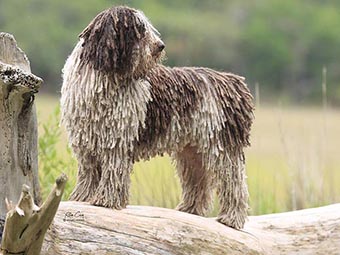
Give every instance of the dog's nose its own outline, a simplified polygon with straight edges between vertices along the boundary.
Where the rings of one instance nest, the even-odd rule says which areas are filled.
[[[165,44],[161,42],[161,43],[158,44],[158,48],[160,52],[161,51],[165,48]]]

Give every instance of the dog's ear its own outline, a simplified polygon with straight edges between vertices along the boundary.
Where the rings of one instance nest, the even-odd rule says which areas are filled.
[[[79,36],[79,37],[83,39],[83,51],[81,55],[81,60],[83,65],[89,64],[94,69],[110,75],[114,74],[123,77],[131,73],[133,66],[133,60],[132,58],[134,46],[139,43],[145,35],[146,29],[144,22],[138,17],[136,10],[126,7],[113,7],[102,12],[95,17]]]

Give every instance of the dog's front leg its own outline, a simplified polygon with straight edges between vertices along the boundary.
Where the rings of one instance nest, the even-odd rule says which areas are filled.
[[[108,151],[102,157],[102,172],[101,179],[98,186],[92,199],[91,204],[115,209],[120,209],[125,208],[128,203],[129,195],[130,178],[130,174],[132,170],[133,165],[132,161],[126,159],[122,160],[121,157],[115,157],[115,153]]]
[[[96,156],[93,156],[91,151],[89,151],[85,148],[74,147],[73,149],[76,156],[78,160],[78,170],[77,183],[70,197],[70,200],[85,202],[89,202],[93,197],[98,186],[101,177],[101,167]]]

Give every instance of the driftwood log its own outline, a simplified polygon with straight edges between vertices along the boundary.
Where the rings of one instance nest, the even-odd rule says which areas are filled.
[[[38,92],[42,80],[31,73],[29,61],[23,51],[19,48],[13,36],[6,33],[0,33],[0,219],[4,219],[7,212],[5,202],[5,198],[16,203],[19,199],[22,185],[25,184],[32,187],[34,200],[38,205],[40,201],[40,193],[38,179],[38,172],[37,127],[36,113],[34,103],[34,94]]]
[[[3,236],[1,244],[0,255],[14,254],[31,255],[39,255],[43,244],[45,234],[53,219],[57,210],[62,197],[67,179],[66,175],[62,175],[56,180],[56,184],[41,208],[34,204],[33,198],[29,191],[29,187],[27,185],[23,185],[21,195],[17,205],[7,202],[8,211]]]
[[[62,202],[52,225],[46,236],[42,254],[60,255],[89,254],[159,254],[163,255],[178,254],[263,254],[324,254],[331,255],[340,253],[340,204],[317,208],[277,214],[250,217],[243,230],[239,231],[227,227],[210,218],[201,217],[172,210],[153,207],[135,206],[130,206],[126,209],[119,211],[89,205],[85,203],[73,202]]]

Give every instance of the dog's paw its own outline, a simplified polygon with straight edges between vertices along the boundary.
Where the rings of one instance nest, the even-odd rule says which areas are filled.
[[[193,206],[187,205],[183,203],[180,203],[176,208],[176,210],[183,212],[184,212],[192,214],[201,216],[205,216],[207,209],[208,208],[203,208],[196,206],[197,207]]]
[[[91,193],[90,191],[82,189],[75,189],[71,194],[69,198],[69,200],[83,202],[90,202],[92,198],[93,194],[93,192]]]
[[[89,202],[93,205],[97,206],[106,207],[108,208],[120,210],[126,208],[126,203],[124,203],[112,198],[107,198],[102,196],[100,197],[96,196]]]
[[[244,226],[246,219],[244,216],[235,214],[236,215],[231,216],[225,215],[227,214],[221,214],[223,215],[219,215],[216,220],[221,223],[227,226],[231,227],[235,229],[242,229]]]

